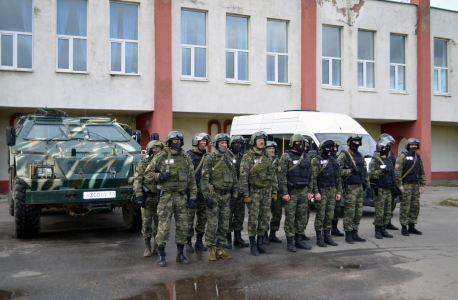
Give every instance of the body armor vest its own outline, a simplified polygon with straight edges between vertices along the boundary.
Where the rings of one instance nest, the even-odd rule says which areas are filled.
[[[220,155],[214,152],[209,154],[213,161],[213,165],[212,170],[210,176],[210,182],[214,187],[215,189],[224,190],[230,190],[233,185],[233,175],[230,162],[230,158],[227,154],[223,155]]]
[[[163,158],[164,163],[161,168],[161,172],[166,172],[166,165],[169,165],[170,178],[166,181],[160,182],[157,188],[168,192],[183,192],[187,189],[188,183],[188,171],[187,158],[185,152],[183,151],[175,155],[171,155],[170,162],[168,158],[168,153],[164,151]]]
[[[385,171],[378,179],[374,181],[375,185],[379,188],[390,189],[395,187],[395,184],[396,180],[394,170],[394,166],[389,158],[382,160],[385,165]],[[375,160],[379,166],[382,166],[382,162],[377,158],[374,157],[373,160]]]
[[[333,157],[330,157],[326,158],[322,156],[317,156],[316,158],[320,160],[320,166],[321,164],[320,170],[327,163],[326,167],[319,173],[317,177],[317,181],[318,187],[326,187],[335,186],[336,181],[339,176],[339,166],[338,164]]]
[[[393,166],[394,167],[396,163],[396,158],[395,154],[391,151],[390,152],[387,156],[388,160],[389,159]]]
[[[302,188],[309,184],[311,173],[310,169],[311,167],[307,155],[304,153],[302,161],[299,162],[300,158],[303,154],[297,154],[290,150],[287,151],[287,152],[293,162],[293,165],[299,163],[299,165],[295,167],[290,171],[288,171],[286,176],[288,182],[293,183],[295,187],[299,187]]]
[[[197,171],[196,173],[196,169],[199,165],[203,157],[204,158],[207,154],[205,153],[196,153],[196,152],[192,150],[188,150],[187,152],[191,157],[193,161],[195,175],[196,183],[197,188],[200,189],[200,185],[202,173],[202,170],[203,162]]]
[[[155,194],[157,193],[156,182],[152,181],[154,182],[144,183],[143,183],[150,191],[151,193]],[[148,156],[141,159],[144,160],[145,160],[146,164],[147,167],[153,158],[152,156]],[[142,170],[143,174],[145,173],[146,168],[146,166],[144,170]]]
[[[344,151],[342,151],[346,156],[349,166],[350,169],[354,166],[353,161],[354,160],[356,164],[356,165],[363,174],[357,174],[351,173],[351,176],[349,176],[348,181],[349,183],[356,184],[361,184],[366,182],[364,176],[364,159],[361,153],[357,152],[354,154],[352,154],[353,160],[350,157],[348,150]]]
[[[232,163],[236,171],[237,177],[239,179],[240,172],[240,168],[241,162],[243,156],[239,153],[235,155],[233,155],[228,151],[226,152],[232,160]]]
[[[253,153],[247,153],[250,157],[252,161],[252,168],[258,161],[258,159],[262,159],[261,160],[249,175],[248,182],[258,188],[266,188],[271,187],[274,175],[274,172],[271,160],[265,152],[261,157],[257,156]]]
[[[421,167],[421,158],[419,154],[415,153],[417,157],[415,164],[415,165],[412,169],[403,179],[403,181],[420,181]],[[404,175],[412,166],[415,160],[415,156],[411,155],[407,152],[403,152],[406,158],[406,161],[404,165],[402,175]]]

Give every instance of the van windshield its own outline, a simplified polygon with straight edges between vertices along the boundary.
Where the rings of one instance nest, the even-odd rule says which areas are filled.
[[[351,134],[344,133],[346,134],[340,133],[319,133],[315,135],[319,142],[321,143],[327,140],[339,141],[340,145],[338,154],[339,156],[340,151],[348,149],[347,142],[348,136]],[[362,146],[358,150],[365,156],[372,156],[374,152],[376,147],[376,143],[370,136],[366,134],[362,134]]]

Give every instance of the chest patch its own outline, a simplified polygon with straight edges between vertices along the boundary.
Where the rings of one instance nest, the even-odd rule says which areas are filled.
[[[327,163],[327,160],[322,160],[320,161],[322,165]]]
[[[169,159],[171,160],[167,159],[165,160],[165,164],[174,164],[174,159]]]
[[[234,165],[236,162],[235,158],[233,161]]]
[[[137,178],[139,174],[137,173],[139,172],[135,172],[134,177],[135,178]]]
[[[406,159],[409,160],[413,160],[415,159],[411,156],[407,156]]]
[[[300,160],[293,160],[293,164],[296,165],[299,161]]]

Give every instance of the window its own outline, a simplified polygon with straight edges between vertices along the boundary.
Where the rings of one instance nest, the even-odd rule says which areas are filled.
[[[13,1],[9,0],[0,0],[0,69],[11,70],[28,70],[32,69],[32,0],[17,0]]]
[[[206,13],[202,12],[186,10],[181,10],[181,52],[182,56],[181,63],[181,74],[183,77],[194,78],[206,78]]]
[[[341,87],[341,30],[339,27],[323,26],[322,35],[322,84],[326,86],[330,86]]]
[[[52,140],[68,140],[68,135],[67,137],[66,129],[64,125],[48,125],[34,124],[27,136],[26,139],[48,139],[55,138]]]
[[[375,88],[375,71],[374,48],[374,32],[368,31],[359,30],[358,33],[358,87],[364,88],[371,89]]]
[[[390,36],[390,89],[393,90],[405,91],[405,73],[406,69],[405,60],[405,36],[392,34]]]
[[[276,83],[288,83],[288,53],[287,22],[285,21],[268,20],[267,25],[267,82]]]
[[[248,47],[248,18],[246,17],[226,16],[226,79],[229,81],[248,81],[248,54],[249,56]]]
[[[442,39],[434,39],[434,93],[448,94],[448,79],[447,46],[447,41]]]
[[[57,69],[66,71],[83,72],[87,72],[87,0],[57,0]]]
[[[111,65],[111,73],[124,74],[138,74],[138,5],[132,4],[127,4],[111,2],[110,5],[110,31]]]
[[[100,140],[116,140],[114,141],[121,140],[127,140],[127,137],[122,134],[116,127],[109,125],[99,125],[95,126],[86,126],[86,130],[88,134],[88,139]]]

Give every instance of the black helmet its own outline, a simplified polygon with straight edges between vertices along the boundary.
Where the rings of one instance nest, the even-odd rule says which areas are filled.
[[[175,131],[171,131],[167,136],[164,142],[165,142],[166,145],[168,145],[169,141],[177,139],[181,140],[183,144],[184,139],[183,138],[183,134],[181,132]]]
[[[413,144],[417,145],[418,148],[416,149],[420,149],[420,141],[417,139],[413,138],[409,138],[406,142],[405,145],[405,149],[409,150],[409,145],[415,145]]]
[[[264,131],[260,131],[253,133],[250,139],[249,145],[255,146],[256,140],[259,139],[265,139],[263,140],[267,141],[267,133]]]
[[[325,150],[325,148],[330,148],[331,150],[329,151],[333,151],[333,148],[335,144],[335,142],[331,140],[327,140],[322,143],[321,143],[319,148],[320,154],[324,154],[323,153]]]
[[[381,139],[385,139],[389,141],[391,145],[394,145],[396,141],[395,140],[392,136],[386,133],[384,133],[379,136],[378,141],[383,140]]]
[[[376,145],[376,151],[381,152],[382,149],[388,146],[390,146],[391,143],[390,142],[388,139],[382,139],[378,141]]]
[[[359,140],[360,142],[360,146],[362,146],[362,136],[359,134],[352,134],[348,137],[347,141],[347,145],[350,146],[350,142],[354,140]]]
[[[233,136],[230,138],[229,145],[228,145],[230,149],[232,147],[232,143],[239,143],[243,144],[245,141],[243,137],[239,135],[237,136]]]
[[[203,133],[198,133],[193,136],[192,141],[192,146],[198,146],[200,141],[203,140],[207,140],[207,145],[211,142],[211,138],[209,134],[205,133],[201,132]]]

